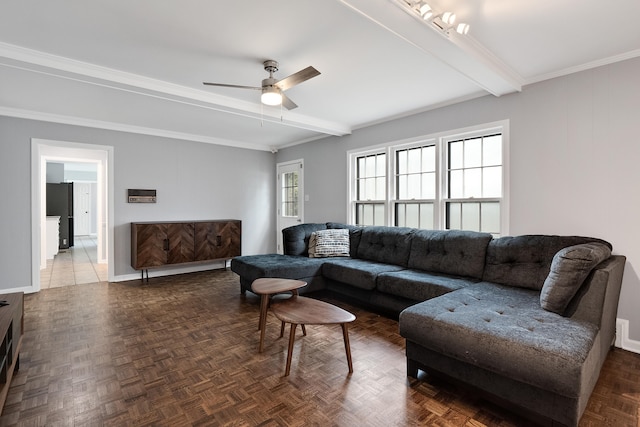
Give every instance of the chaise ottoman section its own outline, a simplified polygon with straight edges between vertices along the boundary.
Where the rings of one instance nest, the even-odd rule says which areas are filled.
[[[324,283],[321,274],[321,270],[324,259],[303,257],[302,256],[275,254],[241,256],[233,258],[231,262],[231,270],[240,275],[241,287],[241,291],[251,290],[251,283],[258,278],[270,278],[274,277],[307,281],[308,285],[300,289],[300,293],[307,293],[324,288]]]
[[[573,425],[581,414],[599,373],[599,328],[594,324],[566,317],[541,309],[539,302],[539,293],[532,290],[484,282],[409,307],[400,314],[400,333],[407,340],[408,372],[422,365],[437,371],[440,366],[451,365],[443,371],[452,376],[464,372],[465,377],[457,378],[482,389],[490,389],[493,395],[509,400],[526,389],[531,398],[519,400],[519,405],[533,412],[554,414],[554,418],[565,417],[564,424]],[[414,376],[416,372],[407,373]]]

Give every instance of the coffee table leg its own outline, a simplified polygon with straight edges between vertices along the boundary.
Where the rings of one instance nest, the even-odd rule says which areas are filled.
[[[287,359],[286,364],[285,375],[283,376],[289,376],[291,363],[294,344],[295,338],[295,332],[297,324],[293,323],[291,323],[289,342],[288,349]]]
[[[265,294],[261,294],[261,301],[260,314],[259,325],[258,327],[260,331],[260,335],[259,352],[261,353],[263,349],[263,345],[265,332],[266,328],[266,319],[267,311],[268,307],[269,295]]]
[[[284,334],[285,324],[285,322],[283,322],[282,321],[281,326],[280,338],[282,338]],[[300,326],[302,327],[303,335],[305,336],[307,335],[305,325],[303,324]]]
[[[342,326],[344,342],[349,369],[349,373],[353,373],[352,359],[350,350],[350,346],[348,334],[348,328],[346,323],[342,323],[341,326]]]

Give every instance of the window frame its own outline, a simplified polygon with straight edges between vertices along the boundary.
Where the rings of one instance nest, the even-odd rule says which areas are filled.
[[[358,204],[367,203],[367,201],[358,200],[358,158],[385,154],[385,182],[388,182],[389,166],[389,159],[387,150],[383,147],[373,147],[368,149],[358,151],[348,156],[349,172],[349,188],[347,193],[348,213],[347,223],[352,224],[357,224],[357,208]],[[370,204],[382,204],[385,217],[384,223],[387,224],[389,216],[388,207],[388,184],[385,185],[385,199],[381,201],[376,199],[371,201]]]
[[[347,152],[348,173],[349,181],[347,195],[347,223],[356,224],[357,187],[356,189],[357,158],[365,156],[386,153],[386,197],[384,203],[385,225],[390,226],[397,224],[396,211],[399,205],[409,203],[434,203],[433,214],[433,229],[446,230],[447,222],[446,209],[449,202],[479,201],[498,201],[500,205],[500,228],[499,235],[508,235],[509,229],[509,120],[503,120],[470,127],[421,136],[353,150]],[[489,136],[493,134],[502,134],[502,196],[485,198],[448,198],[448,142]],[[397,153],[401,151],[431,145],[435,145],[435,200],[429,199],[399,199],[397,179],[398,174]]]
[[[440,149],[437,138],[420,138],[416,141],[390,145],[388,148],[394,162],[390,166],[392,173],[389,185],[391,186],[392,193],[389,199],[390,207],[389,221],[386,225],[398,226],[397,210],[400,205],[433,203],[433,208],[434,226],[440,222],[440,211],[438,203],[440,196],[440,167],[439,163]],[[418,198],[400,199],[399,195],[397,178],[400,174],[397,159],[398,153],[400,152],[430,146],[434,146],[435,150],[435,163],[434,167],[435,177],[434,199]]]

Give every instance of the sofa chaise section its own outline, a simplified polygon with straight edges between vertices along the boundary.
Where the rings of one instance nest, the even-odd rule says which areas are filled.
[[[600,369],[614,340],[617,307],[625,260],[624,256],[612,256],[595,267],[570,302],[565,312],[560,314],[542,309],[540,302],[540,291],[548,274],[555,253],[566,246],[591,242],[610,245],[602,240],[577,237],[539,236],[520,236],[516,238],[493,239],[487,250],[487,263],[482,282],[409,307],[400,314],[400,334],[406,338],[407,374],[417,378],[418,369],[456,379],[509,403],[527,415],[565,425],[577,425],[599,375]]]

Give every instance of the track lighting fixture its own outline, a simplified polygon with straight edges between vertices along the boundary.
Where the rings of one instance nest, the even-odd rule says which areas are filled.
[[[425,21],[431,24],[435,28],[439,30],[448,36],[451,30],[455,30],[459,34],[464,35],[468,34],[470,27],[468,23],[460,23],[455,27],[456,13],[445,11],[447,12],[436,13],[428,3],[422,0],[398,0]]]

